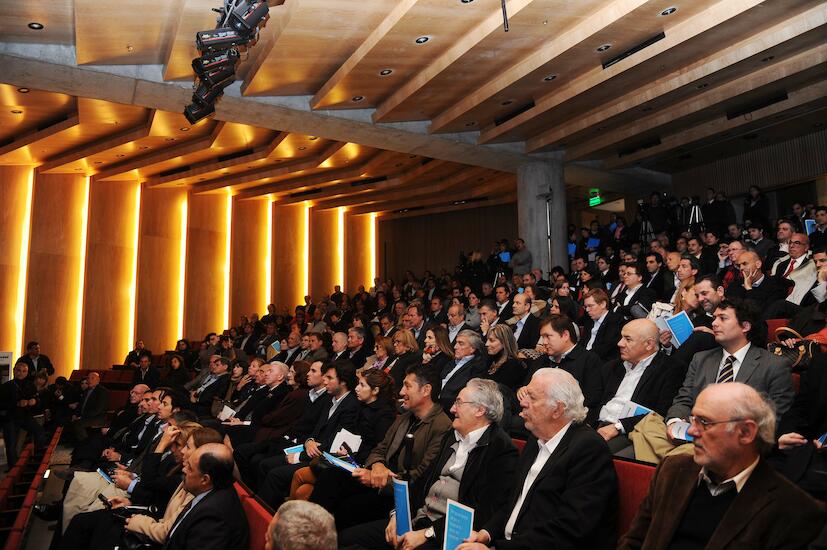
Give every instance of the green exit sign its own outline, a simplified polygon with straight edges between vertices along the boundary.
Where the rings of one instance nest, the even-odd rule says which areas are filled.
[[[592,207],[599,205],[603,202],[600,194],[600,190],[596,188],[589,189],[589,206]]]

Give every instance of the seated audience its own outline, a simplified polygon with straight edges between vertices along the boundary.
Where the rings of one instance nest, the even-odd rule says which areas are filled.
[[[520,458],[516,482],[512,484],[508,499],[479,530],[474,530],[468,542],[459,545],[458,550],[537,548],[560,548],[607,549],[615,547],[618,494],[617,482],[611,454],[602,438],[584,423],[586,416],[583,395],[575,378],[561,369],[541,369],[534,374],[521,400],[526,427],[532,434]]]
[[[773,470],[763,457],[774,444],[775,423],[774,404],[746,384],[732,382],[710,385],[699,394],[692,408],[690,434],[693,438],[694,455],[679,455],[666,458],[657,470],[649,491],[630,528],[620,542],[620,549],[649,548],[804,548],[821,530],[827,516],[819,505]]]
[[[108,390],[100,384],[100,373],[93,371],[86,376],[87,388],[82,395],[68,427],[72,436],[76,442],[84,442],[88,436],[88,428],[105,425],[105,415],[108,402]]]
[[[517,345],[512,331],[505,325],[496,325],[489,330],[485,343],[487,354],[487,370],[483,377],[504,385],[514,392],[521,386],[526,377],[526,365],[518,356]]]
[[[584,307],[586,314],[582,333],[578,343],[588,351],[593,351],[602,361],[609,361],[618,357],[617,343],[620,338],[620,330],[624,322],[622,314],[610,311],[609,297],[605,290],[596,289],[587,293],[584,300]]]
[[[439,395],[439,401],[445,411],[449,411],[457,395],[470,379],[483,375],[486,370],[486,351],[479,334],[471,330],[464,330],[457,336],[454,346],[454,361],[447,362],[439,372],[441,379],[441,391]]]
[[[37,452],[45,449],[48,442],[42,426],[33,417],[32,412],[38,403],[34,383],[28,375],[29,366],[24,362],[18,360],[13,369],[13,378],[0,386],[0,417],[3,427],[3,438],[7,461],[7,468],[11,470],[17,462],[18,456],[18,433],[21,429],[32,435]]]
[[[445,367],[452,362],[454,355],[454,346],[449,339],[448,332],[446,328],[440,325],[429,325],[425,330],[424,348],[422,356],[422,363],[434,369],[438,372],[442,372]]]
[[[157,368],[151,365],[151,355],[147,354],[142,354],[138,359],[138,363],[135,369],[132,385],[139,384],[145,384],[151,389],[153,389],[159,385],[161,377],[160,373]]]
[[[393,380],[396,388],[400,388],[408,368],[421,362],[420,348],[412,330],[406,328],[397,330],[392,337],[392,341],[395,357],[385,364],[384,370],[390,375]]]
[[[199,417],[206,416],[211,416],[214,405],[214,402],[221,403],[221,399],[225,396],[228,390],[230,382],[230,376],[229,371],[231,362],[228,358],[217,355],[211,355],[209,363],[209,373],[199,385],[190,391],[190,401],[193,405],[193,408]]]

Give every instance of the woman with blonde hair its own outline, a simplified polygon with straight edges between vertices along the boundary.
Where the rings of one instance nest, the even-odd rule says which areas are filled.
[[[411,329],[401,329],[393,334],[392,341],[395,357],[394,359],[385,365],[384,370],[394,381],[394,386],[400,389],[408,367],[412,366],[421,362],[421,355],[419,352],[419,347]]]

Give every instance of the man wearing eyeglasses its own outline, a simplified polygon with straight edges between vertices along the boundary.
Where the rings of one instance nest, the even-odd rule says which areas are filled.
[[[794,233],[788,243],[789,254],[781,258],[774,263],[771,273],[792,281],[795,285],[785,300],[796,305],[800,305],[802,300],[812,287],[817,275],[815,263],[809,258],[809,240],[807,235],[802,233]]]
[[[817,503],[774,471],[762,457],[773,448],[776,418],[771,404],[749,385],[736,383],[712,384],[700,393],[692,409],[690,434],[693,438],[694,456],[679,455],[666,458],[658,469],[648,494],[629,529],[617,547],[622,549],[711,548],[803,548],[819,534],[827,516]]]
[[[677,446],[682,445],[681,451],[692,453],[692,446],[687,444],[679,428],[685,425],[698,396],[705,387],[711,384],[733,382],[742,382],[767,395],[776,407],[777,414],[781,415],[790,408],[794,395],[789,367],[785,360],[752,343],[760,335],[759,328],[761,324],[758,310],[748,302],[733,299],[721,301],[713,314],[712,331],[715,341],[720,347],[696,353],[689,364],[683,384],[667,412],[665,419],[652,413],[638,423],[630,437],[634,444],[635,458],[648,462],[657,463]]]

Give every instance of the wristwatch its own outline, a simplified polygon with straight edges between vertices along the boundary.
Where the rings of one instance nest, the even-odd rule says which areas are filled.
[[[425,529],[425,538],[429,540],[435,538],[435,532],[433,527],[429,525],[429,527]]]
[[[618,432],[623,433],[623,426],[621,422],[619,421],[614,424],[615,429],[619,430],[618,431]]]

